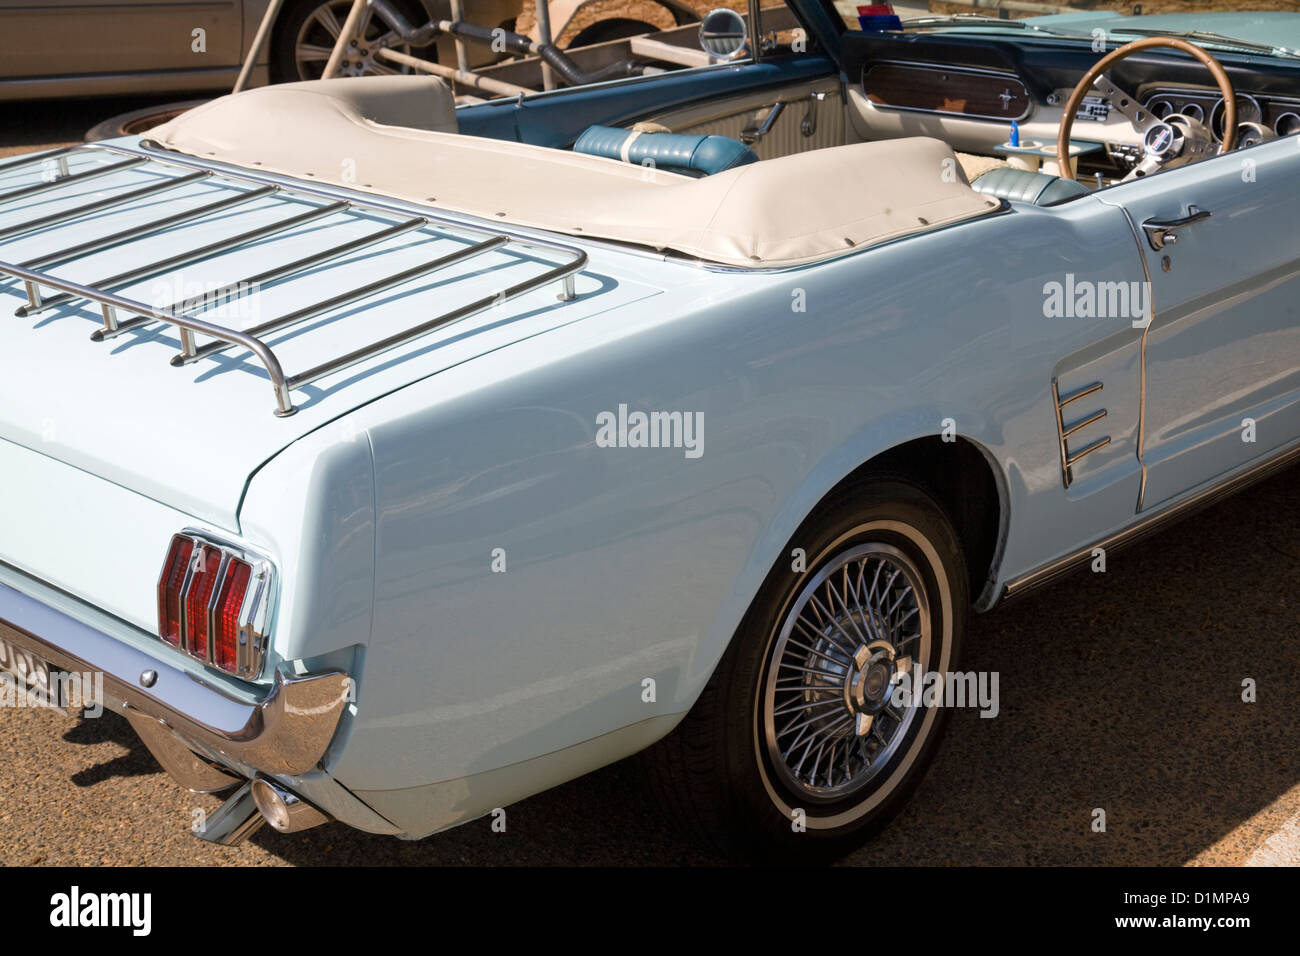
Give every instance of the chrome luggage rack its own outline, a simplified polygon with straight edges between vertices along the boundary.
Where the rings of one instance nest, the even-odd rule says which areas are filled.
[[[47,162],[55,165],[54,178],[0,193],[0,210],[14,200],[53,193],[61,187],[131,169],[180,170],[178,175],[0,229],[0,242],[201,181],[252,187],[149,223],[116,231],[19,263],[0,262],[0,273],[23,281],[28,302],[15,313],[24,317],[80,299],[99,304],[104,322],[91,339],[102,342],[140,326],[161,322],[178,328],[182,349],[170,362],[178,367],[235,346],[248,350],[264,366],[274,389],[278,418],[295,414],[292,390],[552,283],[561,283],[560,301],[576,299],[576,275],[587,266],[588,255],[580,248],[501,232],[432,214],[412,215],[396,207],[337,195],[300,184],[289,186],[224,168],[216,169],[185,157],[156,155],[157,144],[142,141],[149,153],[103,144],[69,147],[0,164],[0,177],[19,167]],[[536,276],[294,374],[286,375],[277,356],[259,336],[285,328],[381,291],[508,246],[515,246],[564,259],[559,265],[531,256],[525,258],[553,267]],[[236,298],[267,283],[287,279],[310,268],[413,231],[441,225],[455,238],[483,237],[471,245],[242,330],[203,321],[191,315]],[[156,307],[116,294],[113,290],[205,260],[322,218],[351,211],[364,211],[370,217],[403,217],[378,231],[253,275],[237,278],[209,292]],[[296,201],[326,200],[286,218],[97,281],[87,285],[54,276],[44,269],[167,230],[272,194]],[[72,157],[104,153],[123,158],[73,172],[68,164]],[[197,346],[196,334],[215,340]],[[58,290],[59,295],[43,296],[44,289]]]

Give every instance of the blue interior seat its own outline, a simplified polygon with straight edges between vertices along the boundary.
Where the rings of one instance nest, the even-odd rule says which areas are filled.
[[[1039,206],[1051,205],[1090,192],[1089,188],[1074,180],[1043,173],[1007,167],[999,167],[991,170],[975,179],[970,185],[975,191],[1006,200],[1032,203]]]
[[[592,126],[583,132],[573,147],[575,152],[618,160],[636,165],[652,164],[656,168],[698,177],[707,176],[756,162],[760,159],[753,150],[735,139],[718,135],[696,135],[659,132],[645,132],[602,126]]]

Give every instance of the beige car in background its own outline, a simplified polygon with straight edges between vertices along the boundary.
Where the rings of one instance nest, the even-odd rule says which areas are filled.
[[[0,0],[0,100],[154,93],[228,91],[235,82],[270,0]],[[252,83],[318,79],[353,0],[284,0]],[[564,47],[589,45],[692,21],[703,4],[689,0],[551,0],[551,31]],[[533,0],[461,0],[466,20],[474,25],[519,30],[538,38]],[[389,0],[413,24],[452,17],[452,0]],[[341,72],[356,75],[400,72],[403,68],[369,58]],[[445,36],[435,44],[414,53],[455,64],[454,44]],[[485,65],[497,58],[488,48],[473,44],[469,49],[471,68]],[[380,18],[371,16],[364,32],[367,39],[378,40],[390,31]],[[412,53],[398,43],[392,49]]]

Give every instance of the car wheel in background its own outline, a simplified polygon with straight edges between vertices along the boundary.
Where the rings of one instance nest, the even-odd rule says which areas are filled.
[[[180,102],[165,103],[128,112],[111,117],[92,127],[85,135],[85,142],[93,142],[125,136],[140,135],[155,127],[172,119],[184,112],[208,102],[207,98]]]
[[[353,0],[288,0],[273,31],[270,63],[272,82],[291,82],[317,79],[321,77],[339,33],[353,4]],[[361,44],[350,53],[338,70],[337,76],[359,76],[410,73],[411,69],[375,55],[380,43],[386,42],[391,49],[406,54],[413,53],[409,46],[393,43],[394,35],[381,18],[372,12],[368,14]],[[416,0],[398,0],[394,5],[413,27],[427,22],[428,15]],[[433,54],[433,45],[420,52],[416,55]]]
[[[731,857],[761,862],[824,862],[853,850],[888,822],[916,789],[946,726],[946,709],[926,706],[916,681],[923,673],[955,671],[969,606],[967,571],[956,533],[944,511],[922,489],[900,480],[876,480],[841,491],[806,522],[789,546],[807,555],[803,563],[787,554],[769,576],[705,690],[680,727],[645,754],[654,788],[685,825]]]

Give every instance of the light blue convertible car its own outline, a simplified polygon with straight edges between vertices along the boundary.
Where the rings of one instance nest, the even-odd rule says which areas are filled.
[[[603,79],[545,92],[458,107],[443,79],[415,75],[304,82],[226,96],[138,137],[13,159],[0,168],[0,656],[24,681],[55,685],[64,673],[102,674],[104,704],[123,715],[183,787],[230,795],[202,835],[233,844],[265,821],[286,832],[334,819],[370,832],[418,838],[469,820],[642,750],[668,805],[731,854],[758,859],[826,859],[856,846],[901,808],[936,750],[952,695],[905,693],[928,675],[954,680],[968,613],[991,609],[1296,460],[1300,438],[1300,13],[1123,16],[1090,10],[1022,20],[951,16],[849,23],[829,1],[793,0],[787,9],[711,13],[690,43],[625,39]]]

